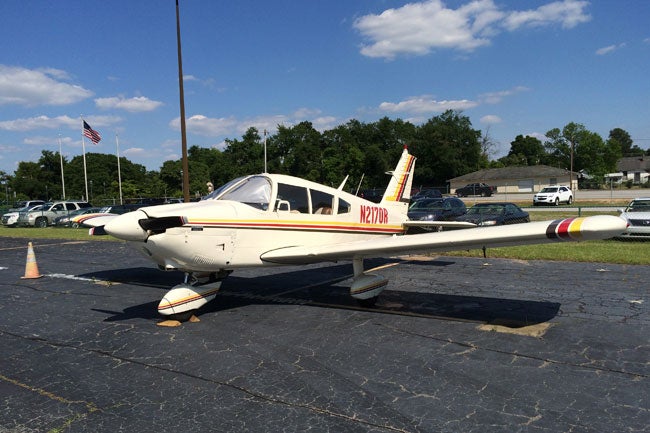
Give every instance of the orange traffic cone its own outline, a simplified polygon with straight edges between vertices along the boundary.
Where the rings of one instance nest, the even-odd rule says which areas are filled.
[[[28,242],[28,249],[26,262],[25,273],[23,279],[31,279],[40,278],[41,276],[39,272],[35,256],[33,249],[32,242]]]

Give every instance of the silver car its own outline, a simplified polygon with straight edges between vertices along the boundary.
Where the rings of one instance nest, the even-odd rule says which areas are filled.
[[[2,224],[8,227],[13,227],[17,225],[18,219],[21,212],[27,212],[40,210],[46,207],[43,203],[38,205],[34,205],[23,207],[24,208],[10,210],[10,212],[3,214],[1,218]]]
[[[624,210],[620,210],[620,217],[627,221],[627,227],[624,233],[617,237],[619,239],[646,239],[650,240],[650,198],[634,198]]]

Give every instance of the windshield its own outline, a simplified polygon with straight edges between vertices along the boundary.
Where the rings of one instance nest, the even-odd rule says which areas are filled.
[[[409,210],[415,211],[424,210],[436,210],[444,208],[443,201],[439,200],[431,199],[433,200],[421,200],[414,202],[411,206]]]
[[[636,200],[631,202],[628,206],[626,210],[628,212],[650,212],[650,200]]]
[[[228,200],[237,201],[264,210],[268,210],[271,193],[271,182],[267,177],[261,176],[250,176],[242,182],[239,178],[240,183],[233,188],[228,190],[228,184],[221,188],[225,193],[217,198],[219,200]],[[236,183],[234,180],[230,185]]]
[[[558,188],[554,187],[547,187],[545,188],[544,188],[539,192],[544,193],[548,193],[557,192],[558,190]]]
[[[476,215],[477,214],[499,214],[503,212],[503,206],[496,205],[480,206],[476,206],[476,205],[469,209],[467,213]]]

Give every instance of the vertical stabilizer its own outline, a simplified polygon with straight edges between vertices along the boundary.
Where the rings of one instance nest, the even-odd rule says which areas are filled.
[[[381,202],[381,206],[392,208],[406,215],[410,199],[410,195],[416,158],[410,154],[405,146],[399,161],[395,169],[391,174],[391,179],[385,192]]]

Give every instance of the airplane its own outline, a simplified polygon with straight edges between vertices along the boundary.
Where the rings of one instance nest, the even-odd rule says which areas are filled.
[[[90,235],[108,234],[131,243],[162,270],[179,270],[185,273],[184,281],[167,292],[158,305],[158,314],[182,321],[215,297],[224,279],[237,268],[308,264],[352,260],[353,276],[349,292],[362,306],[372,306],[389,281],[382,276],[365,272],[363,262],[366,258],[564,241],[604,239],[620,235],[626,228],[625,222],[617,216],[602,215],[502,226],[473,228],[472,223],[437,221],[409,221],[407,214],[416,159],[405,146],[380,202],[374,203],[343,190],[347,177],[337,189],[293,176],[264,173],[239,177],[218,188],[198,202],[161,205],[145,207],[120,215],[103,215],[87,217],[83,222],[90,227]],[[417,234],[406,234],[410,227],[434,227],[438,230]],[[463,229],[440,231],[439,227]]]

